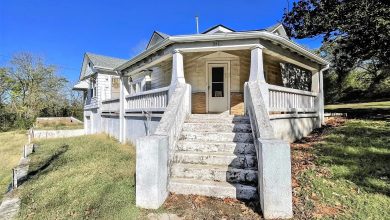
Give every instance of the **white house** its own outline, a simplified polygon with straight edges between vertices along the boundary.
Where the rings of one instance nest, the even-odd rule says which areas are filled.
[[[265,218],[287,218],[292,216],[291,175],[290,151],[288,143],[305,136],[323,123],[323,73],[329,66],[328,62],[290,40],[281,23],[267,29],[250,31],[235,31],[222,25],[217,25],[200,34],[171,36],[155,31],[143,52],[129,60],[125,60],[85,53],[79,84],[74,87],[85,91],[84,125],[87,134],[104,132],[113,136],[122,142],[136,143],[137,152],[136,197],[137,205],[144,208],[158,208],[165,200],[169,192],[184,194],[196,194],[223,198],[230,197],[246,200],[259,200]]]

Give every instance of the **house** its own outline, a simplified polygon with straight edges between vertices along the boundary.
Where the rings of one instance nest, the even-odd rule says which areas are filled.
[[[265,218],[288,218],[292,216],[291,176],[290,152],[288,143],[305,136],[314,129],[320,127],[324,120],[323,81],[323,72],[330,66],[327,61],[290,40],[281,23],[266,29],[247,31],[236,31],[222,25],[217,25],[199,34],[171,36],[157,31],[153,33],[145,50],[130,60],[111,58],[87,53],[84,58],[78,89],[84,90],[86,95],[84,114],[85,130],[87,134],[104,132],[113,136],[122,142],[133,142],[137,149],[136,206],[146,208],[158,208],[165,200],[169,192],[184,194],[196,194],[223,198],[230,197],[247,200],[259,199]]]

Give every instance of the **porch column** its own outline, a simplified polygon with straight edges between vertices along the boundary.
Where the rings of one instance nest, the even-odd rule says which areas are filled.
[[[171,85],[175,85],[177,82],[181,83],[185,83],[184,73],[183,60],[183,56],[179,50],[174,50],[173,55],[172,68],[172,72]]]
[[[249,81],[255,81],[264,82],[265,84],[265,79],[263,65],[263,54],[262,49],[265,48],[260,45],[257,45],[251,49],[251,59],[250,72]]]
[[[319,116],[320,124],[323,125],[325,123],[324,118],[324,98],[323,81],[323,71],[322,69],[319,73],[319,96],[318,94],[319,102]]]
[[[269,96],[268,85],[265,80],[265,74],[263,66],[263,48],[265,48],[261,45],[255,45],[251,50],[251,60],[250,71],[249,82],[254,81],[258,82],[260,85],[261,94],[262,94],[266,109],[268,110],[269,108]]]
[[[318,120],[317,127],[321,127],[321,126],[323,122],[324,109],[323,106],[323,91],[322,86],[323,88],[322,81],[322,71],[317,71],[312,73],[312,86],[311,91],[317,93],[318,95],[315,99],[314,105],[316,110],[317,113],[318,111]]]
[[[120,78],[120,100],[119,98],[120,103],[120,107],[119,118],[120,122],[119,137],[119,141],[122,143],[126,143],[126,132],[125,113],[125,104],[126,102],[125,97],[129,94],[128,91],[127,85],[128,79],[128,77],[122,76]]]

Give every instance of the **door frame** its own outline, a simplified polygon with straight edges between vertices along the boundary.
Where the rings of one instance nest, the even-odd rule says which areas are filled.
[[[223,64],[227,65],[227,71],[226,69],[227,75],[227,83],[226,81],[227,87],[227,104],[229,115],[231,110],[230,105],[231,92],[230,87],[231,69],[231,62],[226,60],[207,60],[206,63],[205,68],[206,68],[205,72],[206,84],[206,112],[209,113],[209,70],[209,65],[212,64]]]

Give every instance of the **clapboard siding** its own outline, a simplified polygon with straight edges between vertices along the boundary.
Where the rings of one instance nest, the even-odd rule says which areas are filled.
[[[156,66],[152,68],[151,79],[152,79],[151,84],[151,89],[155,89],[164,87],[169,86],[171,80],[172,68],[172,60],[168,60],[162,62]]]
[[[281,72],[281,68],[280,63],[281,61],[269,55],[265,54],[264,55],[264,70],[266,74],[266,79],[267,83],[275,85],[283,86],[283,82]]]
[[[110,95],[110,78],[109,80],[110,76],[109,75],[101,74],[97,74],[96,82],[97,84],[97,98],[98,102],[102,101],[103,100],[111,98]]]

